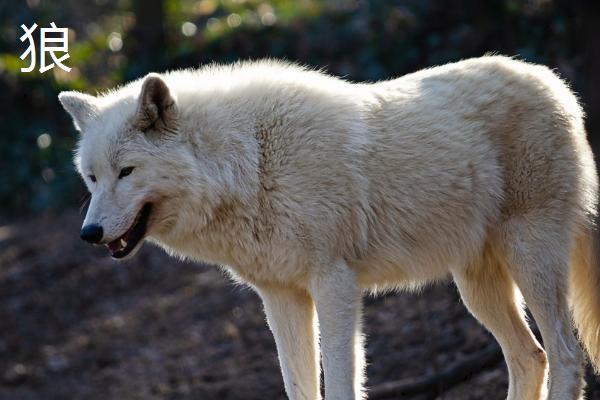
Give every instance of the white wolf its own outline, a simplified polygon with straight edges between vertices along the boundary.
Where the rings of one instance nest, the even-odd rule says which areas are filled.
[[[151,75],[97,97],[74,92],[61,93],[60,100],[82,133],[75,162],[93,197],[80,235],[87,241],[106,244],[115,259],[133,254],[144,239],[157,243],[172,254],[221,264],[235,278],[253,287],[263,300],[269,326],[274,334],[287,394],[292,399],[320,399],[320,356],[323,364],[325,398],[333,400],[364,398],[364,353],[361,332],[361,293],[417,286],[452,275],[467,307],[493,334],[503,349],[510,376],[508,399],[582,399],[583,354],[573,333],[572,318],[593,365],[600,367],[600,270],[594,242],[598,178],[577,99],[563,82],[547,68],[494,55],[431,68],[396,79],[372,84],[355,84],[315,71],[271,60]],[[523,297],[541,331],[546,353],[533,336],[523,316]],[[547,366],[550,379],[546,389]]]

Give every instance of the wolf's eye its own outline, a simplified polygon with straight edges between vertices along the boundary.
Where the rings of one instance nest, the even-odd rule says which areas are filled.
[[[131,174],[131,173],[134,169],[134,167],[132,166],[128,167],[126,167],[122,169],[121,170],[118,177],[120,179],[127,176]]]
[[[90,175],[88,176],[89,178],[92,182],[96,182],[96,176],[94,175]]]

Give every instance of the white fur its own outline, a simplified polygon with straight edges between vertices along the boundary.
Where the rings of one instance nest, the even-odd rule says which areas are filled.
[[[590,241],[597,198],[597,178],[592,154],[585,137],[580,106],[566,85],[547,68],[497,56],[462,61],[373,84],[352,84],[326,74],[275,61],[260,61],[151,75],[172,106],[162,129],[142,133],[137,122],[146,115],[161,115],[155,107],[144,114],[143,100],[157,98],[143,89],[143,78],[91,101],[73,93],[62,94],[60,99],[83,131],[75,161],[93,196],[85,222],[102,224],[107,242],[123,234],[144,202],[154,203],[147,238],[175,255],[221,264],[233,277],[254,287],[263,299],[269,325],[274,333],[288,396],[293,399],[320,399],[318,380],[319,368],[315,311],[318,316],[325,380],[325,395],[328,400],[363,398],[364,362],[360,313],[362,292],[413,287],[452,275],[469,310],[497,337],[506,357],[510,376],[509,399],[541,399],[546,391],[551,400],[581,399],[582,355],[572,330],[568,299],[572,300],[580,335],[593,361],[598,363],[600,353],[593,333],[600,325],[599,287],[583,283],[582,273],[599,275],[591,260],[579,248]],[[519,289],[538,324],[548,351],[550,386],[545,388],[546,356],[524,320]],[[130,177],[117,179],[119,169],[131,165],[136,167]],[[568,296],[569,274],[575,289],[585,295]],[[87,177],[92,173],[98,178],[94,184]]]

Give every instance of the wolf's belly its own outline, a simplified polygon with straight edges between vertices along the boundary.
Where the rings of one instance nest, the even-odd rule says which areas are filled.
[[[369,254],[363,259],[350,261],[349,264],[356,273],[358,282],[363,289],[372,291],[389,290],[389,289],[418,287],[425,283],[445,278],[451,266],[468,264],[469,254],[434,254],[436,250],[432,249],[430,254],[418,254],[400,249],[380,249]]]

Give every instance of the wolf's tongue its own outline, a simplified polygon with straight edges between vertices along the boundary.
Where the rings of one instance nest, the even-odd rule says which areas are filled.
[[[120,249],[121,249],[120,239],[117,239],[113,241],[108,243],[107,245],[112,254]]]

